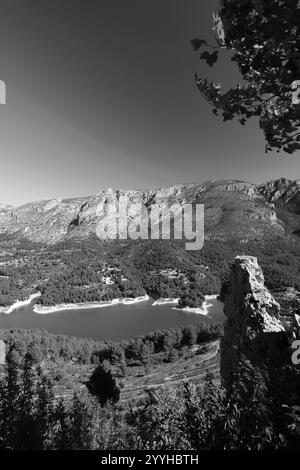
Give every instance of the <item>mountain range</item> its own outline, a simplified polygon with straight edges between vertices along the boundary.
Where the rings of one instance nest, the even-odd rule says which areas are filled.
[[[169,187],[163,187],[156,190],[104,190],[93,196],[67,199],[54,199],[28,203],[19,207],[0,205],[0,234],[12,235],[16,238],[25,238],[31,241],[50,244],[75,238],[84,239],[95,233],[98,221],[105,217],[105,212],[108,205],[123,196],[129,201],[129,208],[134,204],[143,204],[148,210],[164,206],[169,208],[174,204],[182,205],[186,203],[200,203],[205,205],[205,239],[224,240],[235,238],[240,240],[247,239],[256,239],[267,233],[281,235],[290,234],[300,236],[300,180],[291,180],[283,178],[257,185],[245,181],[230,180],[218,181],[214,180],[202,183],[180,184]],[[131,219],[136,218],[138,214],[132,213]]]

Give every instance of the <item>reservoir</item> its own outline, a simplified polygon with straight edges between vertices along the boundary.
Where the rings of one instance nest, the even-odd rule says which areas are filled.
[[[0,328],[44,329],[51,333],[93,338],[99,340],[109,340],[118,341],[135,337],[160,329],[168,329],[173,327],[197,324],[201,321],[219,323],[224,321],[223,304],[216,299],[210,300],[207,315],[196,314],[174,309],[174,305],[169,304],[152,306],[153,298],[149,300],[129,305],[113,305],[101,308],[64,310],[46,314],[38,314],[33,311],[33,304],[19,308],[8,314],[0,313]]]

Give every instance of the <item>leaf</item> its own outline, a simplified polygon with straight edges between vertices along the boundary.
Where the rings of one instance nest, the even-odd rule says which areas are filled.
[[[207,45],[207,42],[205,40],[196,38],[196,39],[191,40],[191,43],[193,47],[193,50],[198,51],[203,45]]]
[[[214,63],[216,63],[218,59],[218,51],[216,51],[211,54],[209,52],[205,51],[200,55],[200,59],[205,60],[210,67],[212,67]]]

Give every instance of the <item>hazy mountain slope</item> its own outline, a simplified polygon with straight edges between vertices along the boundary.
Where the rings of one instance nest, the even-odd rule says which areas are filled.
[[[27,238],[32,241],[39,241],[48,243],[52,243],[61,240],[66,234],[72,220],[77,214],[84,201],[82,198],[65,200],[55,199],[44,201],[30,203],[17,208],[8,207],[0,208],[0,233],[10,233]]]

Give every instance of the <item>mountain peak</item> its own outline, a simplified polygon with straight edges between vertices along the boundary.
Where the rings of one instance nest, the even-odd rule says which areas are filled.
[[[300,202],[300,179],[292,180],[283,177],[276,180],[270,180],[263,184],[258,187],[258,189],[263,196],[271,203],[278,202],[288,203],[293,202]]]

